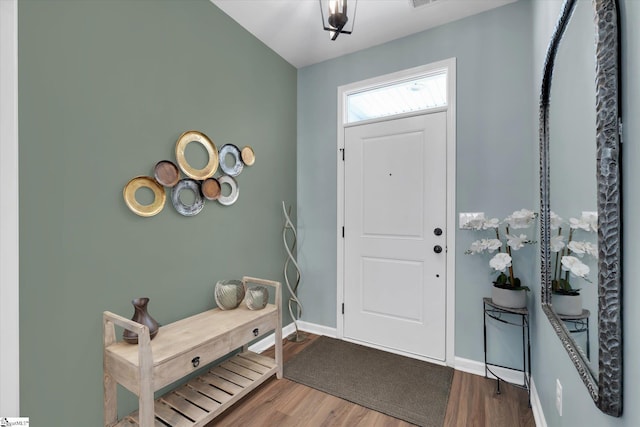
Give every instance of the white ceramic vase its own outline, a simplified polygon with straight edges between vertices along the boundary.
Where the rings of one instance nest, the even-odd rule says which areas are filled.
[[[582,295],[571,295],[555,294],[555,292],[552,296],[552,305],[553,309],[558,315],[562,315],[577,316],[582,314]]]
[[[497,305],[507,308],[515,308],[513,309],[525,308],[527,304],[526,303],[527,292],[524,290],[515,290],[505,289],[494,286],[492,288],[492,302]]]

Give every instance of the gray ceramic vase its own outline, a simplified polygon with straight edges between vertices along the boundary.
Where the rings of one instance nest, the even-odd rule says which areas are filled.
[[[223,310],[229,310],[237,308],[243,300],[245,296],[245,288],[243,282],[239,280],[221,280],[216,283],[214,293],[215,302],[218,307]]]
[[[259,310],[265,308],[268,303],[269,294],[267,288],[263,286],[256,286],[247,289],[245,299],[246,306],[251,310]]]

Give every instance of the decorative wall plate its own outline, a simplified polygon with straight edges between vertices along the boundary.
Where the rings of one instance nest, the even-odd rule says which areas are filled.
[[[166,187],[171,187],[175,186],[178,182],[180,178],[180,172],[176,164],[171,161],[167,160],[162,160],[155,165],[154,170],[154,176],[157,182]]]
[[[226,144],[221,147],[219,154],[220,167],[225,174],[233,177],[238,176],[242,172],[244,164],[242,162],[240,150],[235,145],[231,144]],[[230,155],[234,157],[234,164],[231,166],[227,166],[226,159],[227,155]]]
[[[130,210],[140,216],[147,217],[153,216],[159,213],[163,209],[166,199],[166,194],[164,188],[153,178],[146,176],[138,176],[129,181],[124,188],[123,192],[123,196],[126,204]],[[148,188],[154,193],[154,199],[152,203],[147,205],[140,204],[136,198],[136,192],[138,189],[144,187]]]
[[[190,179],[181,179],[178,183],[172,190],[172,203],[177,212],[185,216],[193,216],[199,213],[204,208],[204,201],[200,192],[200,187],[197,181]],[[190,190],[193,192],[195,199],[194,203],[190,205],[183,203],[180,198],[180,193],[185,190]]]
[[[183,172],[190,178],[198,180],[204,180],[213,176],[217,169],[219,161],[218,152],[214,143],[204,134],[200,132],[191,130],[183,133],[179,138],[176,144],[176,157],[178,164]],[[208,162],[203,169],[196,169],[189,165],[185,157],[185,150],[187,145],[192,142],[198,142],[204,147],[208,154],[209,158]]]
[[[231,187],[231,191],[229,195],[225,196],[221,193],[219,198],[217,199],[219,203],[226,206],[231,205],[236,202],[239,196],[239,190],[237,182],[234,178],[230,176],[225,175],[217,179],[219,180],[220,185],[227,184]]]
[[[248,166],[252,166],[255,162],[255,154],[251,146],[244,146],[241,152],[242,162],[243,160],[244,164]]]
[[[201,190],[204,197],[209,200],[217,200],[220,196],[221,192],[221,188],[220,184],[216,178],[208,178],[201,183]]]

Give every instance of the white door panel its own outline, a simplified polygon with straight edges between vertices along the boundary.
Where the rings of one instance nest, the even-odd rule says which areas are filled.
[[[345,262],[344,295],[345,309],[343,331],[347,338],[443,361],[446,355],[446,202],[446,111],[352,127],[345,129]],[[444,248],[440,254],[433,251],[436,244]],[[434,233],[435,227],[443,230],[441,236]]]
[[[367,139],[362,145],[362,185],[363,197],[363,234],[395,237],[423,237],[423,205],[424,187],[421,166],[423,154],[422,132],[399,134]]]

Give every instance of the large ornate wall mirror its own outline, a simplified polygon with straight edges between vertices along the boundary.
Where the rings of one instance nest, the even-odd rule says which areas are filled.
[[[621,238],[621,198],[619,86],[619,45],[618,6],[616,0],[564,0],[560,17],[548,48],[541,89],[540,122],[541,295],[542,307],[598,408],[609,415],[620,416],[622,411]],[[564,303],[577,293],[582,301],[573,310]]]

